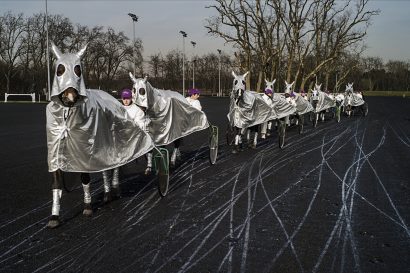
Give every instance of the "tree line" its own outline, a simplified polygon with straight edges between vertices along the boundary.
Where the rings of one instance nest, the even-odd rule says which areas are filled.
[[[221,89],[228,93],[232,85],[231,70],[241,73],[251,71],[247,84],[250,89],[258,91],[263,90],[264,79],[278,79],[278,90],[283,89],[284,80],[289,82],[295,80],[298,89],[308,89],[316,80],[324,84],[324,89],[340,89],[345,82],[355,82],[355,88],[363,90],[410,90],[410,61],[391,60],[384,63],[380,57],[363,57],[365,36],[372,17],[380,12],[366,9],[367,0],[347,1],[321,0],[254,0],[250,1],[216,0],[214,5],[207,7],[218,11],[217,16],[208,18],[205,26],[211,35],[222,38],[234,48],[234,56],[216,52],[186,57],[185,75],[187,88],[192,87],[192,71],[195,66],[195,87],[217,94],[219,86],[219,67],[221,72]],[[72,23],[69,18],[59,15],[48,15],[49,40],[54,42],[62,51],[77,51],[88,43],[88,48],[83,60],[83,74],[88,88],[99,88],[107,91],[120,90],[131,85],[128,75],[128,71],[133,71],[134,53],[138,76],[149,75],[151,84],[159,88],[182,91],[182,67],[183,53],[176,49],[143,58],[143,43],[140,39],[132,40],[122,32],[100,26],[91,27]],[[47,89],[46,21],[45,14],[41,13],[26,17],[22,14],[14,14],[7,12],[0,16],[0,93],[29,93],[34,92],[44,94]],[[54,74],[54,56],[50,53],[51,82]]]

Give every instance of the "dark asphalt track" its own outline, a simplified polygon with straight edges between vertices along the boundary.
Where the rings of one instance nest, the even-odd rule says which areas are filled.
[[[207,157],[207,133],[202,131],[184,139],[183,162],[172,172],[170,194],[162,200],[157,193],[153,178],[142,176],[144,160],[123,166],[121,178],[122,198],[107,205],[102,204],[102,179],[100,174],[92,175],[94,215],[89,219],[82,215],[82,192],[78,175],[67,174],[68,186],[76,189],[70,193],[63,192],[61,215],[64,221],[61,227],[51,230],[45,228],[51,209],[50,177],[47,171],[47,155],[45,125],[45,104],[0,104],[0,272],[410,272],[410,100],[401,98],[378,98],[368,97],[369,113],[367,117],[343,118],[339,125],[332,120],[320,123],[315,130],[309,125],[303,135],[298,135],[295,127],[288,131],[286,148],[279,150],[275,135],[259,144],[256,150],[246,150],[238,155],[231,154],[224,137],[228,99],[200,98],[209,120],[220,127],[220,155],[216,166],[210,166]]]

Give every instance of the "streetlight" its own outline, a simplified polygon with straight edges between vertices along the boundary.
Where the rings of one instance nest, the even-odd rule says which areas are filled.
[[[49,46],[48,27],[48,15],[47,0],[45,1],[46,7],[46,44],[47,42],[46,48],[47,66],[47,77],[48,75],[47,82],[47,90],[48,92],[46,96],[46,100],[51,100],[51,96],[50,79],[50,73],[49,54]]]
[[[178,32],[181,33],[183,37],[183,95],[185,98],[185,38],[187,37],[187,33],[183,31]]]
[[[133,52],[134,68],[134,77],[136,74],[136,62],[135,45],[136,41],[135,34],[135,22],[138,22],[139,17],[134,14],[130,13],[127,14],[131,17],[131,18],[133,22]]]
[[[193,47],[193,66],[192,64],[193,68],[193,90],[195,87],[195,61],[196,61],[195,59],[194,52],[196,44],[196,42],[192,41],[191,42],[191,43]]]
[[[220,97],[222,96],[221,89],[221,51],[222,50],[218,49],[217,50],[219,54],[219,59],[218,57],[219,65],[219,78],[218,76],[219,83],[219,87],[218,96]]]

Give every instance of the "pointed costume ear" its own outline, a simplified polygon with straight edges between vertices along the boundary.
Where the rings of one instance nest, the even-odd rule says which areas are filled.
[[[247,71],[243,76],[243,78],[247,78],[246,77],[249,73],[249,71]]]
[[[148,75],[147,74],[144,78],[143,82],[146,83],[148,79]]]
[[[265,83],[268,84],[270,82],[266,79],[265,78]]]
[[[130,72],[129,73],[130,78],[133,82],[134,83],[138,82],[137,81],[133,74]]]
[[[272,86],[276,81],[276,80],[275,78],[272,82]]]
[[[293,86],[295,82],[294,80],[291,84],[291,86]]]
[[[289,86],[289,85],[285,79],[285,85],[288,86]]]
[[[235,78],[237,78],[237,76],[233,70],[232,72],[232,76]]]
[[[79,53],[78,51],[76,55],[80,58],[82,58],[82,57],[84,54],[87,48],[88,44],[88,43],[81,49],[80,49]]]
[[[51,44],[52,50],[56,58],[59,59],[61,58],[62,54],[61,52],[53,42],[51,42]]]

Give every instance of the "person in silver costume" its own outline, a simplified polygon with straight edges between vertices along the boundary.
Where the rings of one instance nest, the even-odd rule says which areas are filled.
[[[143,130],[148,133],[149,129],[150,120],[147,114],[147,108],[143,105],[138,104],[133,102],[133,92],[129,89],[124,89],[121,94],[122,98],[122,102],[127,111],[130,116],[138,125]],[[150,175],[152,171],[152,157],[153,155],[151,151],[146,154],[147,165],[145,171],[145,175]],[[140,90],[144,93],[145,91]]]
[[[128,114],[131,120],[135,121],[138,126],[146,132],[148,132],[149,119],[146,115],[146,112],[144,108],[136,105],[132,100],[133,95],[131,89],[123,89],[121,92],[121,99],[122,103]],[[115,168],[112,170],[103,171],[104,191],[104,202],[106,203],[110,202],[113,198],[116,199],[120,197],[119,186],[119,168]],[[146,155],[147,162],[147,166],[145,170],[145,175],[150,175],[152,171],[152,152],[148,152]],[[110,189],[110,180],[113,187],[113,195],[111,194]]]
[[[71,53],[62,54],[56,46],[52,43],[52,50],[56,57],[55,74],[51,94],[51,101],[47,106],[46,114],[47,120],[46,127],[47,131],[48,163],[49,170],[52,174],[52,193],[53,197],[52,214],[47,226],[53,228],[60,226],[60,202],[64,180],[64,172],[76,172],[81,174],[81,180],[84,192],[84,207],[83,214],[87,216],[92,214],[90,186],[90,173],[103,171],[119,167],[150,151],[154,146],[151,137],[138,127],[129,117],[123,106],[113,97],[104,91],[98,90],[86,89],[82,73],[81,58],[85,54],[86,46],[76,53]]]
[[[130,71],[129,76],[133,83],[133,100],[136,105],[144,108],[150,120],[148,130],[154,141],[155,145],[160,146],[164,146],[173,143],[174,148],[171,156],[170,165],[175,167],[177,159],[181,156],[179,148],[182,138],[192,133],[209,128],[209,123],[204,112],[190,105],[184,96],[175,91],[158,89],[151,86],[148,81],[148,77],[142,78],[136,78]]]

